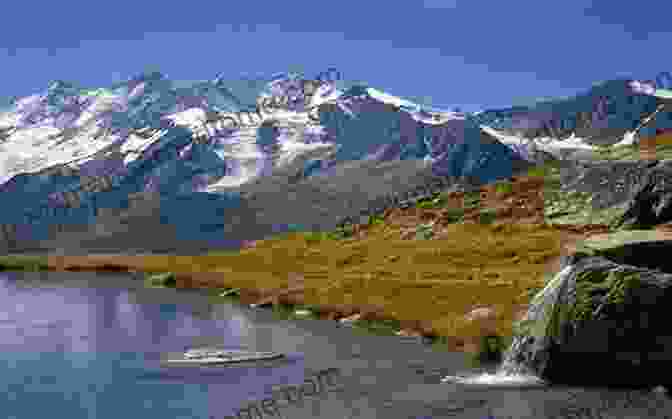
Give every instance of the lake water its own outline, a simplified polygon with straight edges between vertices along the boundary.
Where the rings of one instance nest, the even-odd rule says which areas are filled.
[[[160,353],[182,350],[204,340],[240,349],[250,324],[243,314],[232,312],[219,320],[199,295],[184,293],[178,296],[172,290],[138,289],[134,281],[116,275],[68,274],[18,273],[0,275],[0,394],[8,399],[0,404],[1,416],[7,418],[115,418],[124,417],[163,418],[207,418],[214,412],[224,412],[236,408],[249,396],[260,396],[267,385],[281,384],[281,379],[302,382],[304,372],[300,356],[290,357],[270,374],[270,368],[227,368],[208,373],[182,369],[177,372],[161,367],[158,362]],[[94,287],[89,279],[98,282]]]
[[[484,419],[491,415],[496,418],[553,417],[539,412],[550,403],[560,404],[578,389],[464,389],[457,385],[441,383],[441,376],[475,372],[467,367],[463,355],[437,352],[413,340],[390,336],[358,335],[331,322],[315,320],[286,321],[275,318],[267,311],[250,309],[230,304],[214,304],[201,292],[143,288],[142,282],[126,274],[62,273],[0,273],[0,417],[35,419],[68,418],[219,419],[232,414],[246,404],[268,398],[277,387],[302,384],[309,374],[330,368],[340,369],[340,387],[325,395],[281,407],[283,418],[384,418],[451,417]],[[234,349],[283,352],[288,359],[261,364],[208,368],[166,368],[159,364],[160,354],[178,352],[200,344],[218,344]],[[659,417],[653,413],[666,411],[670,406],[652,396],[653,403],[642,417]],[[603,397],[598,393],[580,389],[587,399]],[[607,391],[611,396],[618,397],[618,392]]]

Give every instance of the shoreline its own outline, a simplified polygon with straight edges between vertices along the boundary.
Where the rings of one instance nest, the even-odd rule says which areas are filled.
[[[206,253],[191,256],[160,253],[130,254],[129,249],[113,249],[107,252],[85,254],[85,249],[76,249],[77,255],[61,250],[0,256],[0,270],[30,270],[127,272],[145,277],[145,285],[208,290],[214,298],[231,300],[232,296],[220,297],[224,293],[236,294],[237,303],[271,308],[285,314],[299,310],[309,310],[315,317],[355,325],[365,323],[394,334],[442,341],[450,351],[480,353],[487,337],[497,337],[504,351],[513,337],[514,323],[524,315],[533,296],[560,270],[563,258],[570,254],[574,245],[592,234],[613,231],[604,217],[571,217],[575,214],[590,212],[590,203],[574,193],[560,191],[560,174],[554,165],[547,165],[511,179],[482,186],[479,191],[442,191],[408,206],[387,208],[383,213],[330,232],[297,232],[277,234],[233,250],[212,249]],[[563,214],[571,214],[564,222]]]
[[[303,319],[307,318],[336,321],[343,327],[348,327],[356,331],[366,331],[375,333],[392,334],[389,322],[398,322],[398,319],[376,316],[375,312],[366,310],[368,307],[356,306],[335,308],[326,306],[316,306],[307,302],[300,293],[290,290],[280,290],[277,294],[261,288],[208,287],[188,285],[181,281],[168,286],[157,282],[152,283],[152,276],[170,275],[190,282],[196,279],[198,283],[206,282],[217,272],[184,272],[144,271],[136,267],[142,263],[119,263],[125,261],[147,257],[166,256],[153,254],[139,255],[109,254],[101,254],[66,256],[57,256],[46,254],[25,254],[0,255],[0,272],[79,272],[124,273],[139,275],[135,280],[142,280],[147,288],[166,288],[192,290],[196,289],[209,293],[211,298],[220,303],[231,303],[254,309],[256,308],[272,312],[281,319]],[[428,339],[430,344],[443,337],[430,333],[413,334],[402,333],[397,335],[403,337],[416,336],[424,342]],[[7,265],[7,258],[16,259],[17,265]]]
[[[427,278],[428,284],[422,284],[412,278],[401,279],[392,283],[403,289],[407,298],[401,295],[392,302],[378,288],[356,294],[346,292],[351,286],[366,287],[368,281],[362,277],[374,279],[371,272],[386,272],[385,266],[371,269],[363,267],[355,272],[339,271],[334,275],[321,274],[302,262],[306,255],[295,255],[296,263],[290,269],[277,269],[254,262],[256,253],[271,252],[270,260],[282,260],[274,243],[288,238],[270,238],[253,248],[240,251],[193,256],[154,254],[134,255],[114,254],[58,255],[51,253],[0,256],[0,271],[68,271],[125,272],[143,278],[146,286],[166,286],[181,289],[204,289],[217,301],[235,302],[244,305],[270,309],[288,318],[298,311],[311,312],[295,318],[309,317],[335,321],[359,329],[401,336],[414,336],[421,340],[436,343],[450,351],[478,354],[486,336],[498,336],[503,350],[511,343],[513,322],[525,312],[534,290],[543,287],[548,276],[556,272],[563,253],[560,233],[564,229],[545,225],[512,225],[486,226],[458,224],[452,227],[466,234],[486,235],[490,241],[518,233],[525,242],[542,238],[546,240],[527,267],[529,280],[497,281],[496,269],[503,269],[508,276],[516,276],[516,266],[520,272],[527,272],[518,255],[505,266],[495,262],[489,274],[482,263],[475,279],[469,270],[469,278],[458,278],[464,272],[442,271],[431,274],[438,279]],[[440,287],[446,295],[462,289],[461,308],[437,314],[419,312],[416,301],[431,296],[433,287]],[[436,252],[432,245],[438,245],[440,258],[442,249],[456,247],[447,239],[437,238],[418,242],[396,241],[403,253],[408,249],[417,254],[406,263],[417,266],[417,256],[427,256],[426,251]],[[309,242],[300,234],[291,234],[303,242],[301,248],[308,255],[322,244],[327,252],[334,250],[329,244],[352,250],[364,240]],[[470,312],[494,306],[496,317],[470,323],[465,318]],[[384,263],[399,264],[400,255],[386,256]],[[554,248],[543,257],[539,258],[539,250],[549,250],[549,245]],[[385,226],[368,226],[368,233],[374,237],[373,230]],[[386,287],[386,278],[381,276],[379,286]],[[471,298],[489,292],[489,298]],[[374,248],[379,242],[371,242],[364,247]],[[232,260],[239,260],[242,265],[232,266]],[[527,295],[512,301],[525,290]],[[424,294],[413,298],[409,293]],[[353,258],[350,251],[344,259]],[[446,308],[450,300],[440,305]],[[483,247],[477,239],[476,247]],[[352,278],[356,283],[346,283]],[[503,292],[501,296],[491,291]],[[334,292],[326,293],[332,287]]]

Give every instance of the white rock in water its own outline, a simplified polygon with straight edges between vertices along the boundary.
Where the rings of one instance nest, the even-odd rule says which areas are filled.
[[[652,389],[652,392],[656,393],[663,394],[667,393],[667,390],[662,386],[658,385]]]
[[[362,316],[362,315],[358,313],[348,317],[346,317],[339,320],[339,323],[342,324],[349,324],[360,320]]]
[[[520,375],[518,374],[512,375],[497,373],[499,374],[493,374],[485,373],[471,376],[447,376],[440,380],[444,383],[452,383],[469,386],[479,386],[495,388],[500,387],[522,388],[527,387],[541,387],[546,385],[545,381],[539,377],[528,375]]]
[[[170,359],[164,361],[170,364],[211,364],[232,363],[246,361],[257,361],[280,358],[285,356],[283,354],[272,352],[260,352],[241,350],[232,350],[213,348],[200,348],[186,351],[180,358]]]

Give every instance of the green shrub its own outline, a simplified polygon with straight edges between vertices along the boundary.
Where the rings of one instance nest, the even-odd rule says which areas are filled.
[[[431,336],[426,338],[433,350],[448,351],[452,352],[454,350],[450,346],[450,340],[445,336]]]
[[[418,201],[416,205],[417,208],[426,209],[434,209],[435,207],[431,200],[420,200],[422,201]]]
[[[430,239],[432,238],[434,234],[432,230],[432,225],[430,224],[421,224],[417,226],[416,227],[416,233],[415,237],[416,239],[425,240]]]
[[[281,303],[279,304],[273,304],[272,308],[272,312],[277,318],[285,320],[302,319],[319,319],[319,308],[313,305],[307,304],[291,304]],[[304,314],[297,314],[297,311],[307,311],[310,313]]]
[[[287,320],[292,318],[292,314],[295,309],[295,306],[290,304],[274,304],[272,307],[272,311],[279,319]]]
[[[0,271],[39,271],[48,269],[47,261],[45,257],[6,255],[8,256],[0,256]]]
[[[464,197],[464,207],[467,208],[471,208],[479,206],[481,201],[480,192],[481,191],[474,191],[470,192],[465,192]]]
[[[443,207],[446,203],[446,199],[444,195],[440,193],[432,195],[432,198],[428,198],[420,200],[416,203],[416,207],[424,209],[435,209]]]
[[[483,363],[500,363],[502,360],[504,352],[507,350],[508,346],[504,339],[497,335],[487,335],[483,337],[479,343],[478,352],[473,356],[472,363],[477,365]]]
[[[398,320],[390,319],[384,320],[360,320],[353,322],[353,332],[363,332],[367,334],[381,335],[385,336],[394,335],[397,331],[401,329],[401,325]]]
[[[240,294],[240,288],[230,288],[226,289],[216,290],[217,296],[221,297],[225,297],[229,296],[238,297]]]
[[[527,175],[527,176],[534,177],[545,177],[548,171],[544,166],[537,166],[528,170]]]
[[[328,238],[327,233],[321,232],[306,232],[305,234],[304,232],[304,237],[307,243],[316,243]]]
[[[348,224],[326,234],[326,238],[333,240],[339,240],[347,238],[352,237],[353,233],[353,225]]]
[[[176,283],[176,278],[175,274],[170,272],[162,273],[154,274],[150,275],[147,279],[148,284],[153,287],[175,287]]]
[[[543,286],[536,286],[532,287],[529,287],[524,293],[524,297],[526,301],[531,301],[543,288]],[[545,281],[547,282],[553,278],[553,274]]]
[[[485,209],[480,211],[479,216],[479,223],[482,224],[490,224],[495,221],[496,217],[496,211],[493,209]]]
[[[372,226],[375,225],[381,225],[385,223],[385,222],[384,218],[374,215],[372,215],[368,217],[368,225]]]
[[[495,191],[498,193],[507,193],[507,194],[512,192],[512,184],[509,182],[500,182],[502,183],[497,183],[495,186]]]
[[[451,208],[446,210],[445,216],[448,222],[451,223],[459,223],[464,221],[464,209],[460,208]]]

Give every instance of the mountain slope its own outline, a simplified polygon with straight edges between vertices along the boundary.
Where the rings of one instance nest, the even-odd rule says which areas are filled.
[[[105,89],[84,89],[62,81],[53,82],[44,93],[15,100],[0,116],[0,192],[3,204],[0,220],[12,241],[42,240],[68,229],[80,230],[113,214],[122,214],[132,203],[128,197],[138,193],[157,194],[163,214],[184,214],[183,201],[206,202],[209,207],[197,220],[210,237],[224,234],[219,220],[241,204],[239,193],[254,183],[292,183],[321,174],[328,176],[337,166],[349,161],[379,162],[416,160],[425,166],[413,163],[411,172],[428,170],[439,176],[470,177],[482,183],[510,175],[522,158],[460,113],[425,111],[419,106],[364,85],[354,85],[341,90],[333,80],[306,79],[296,74],[285,74],[266,79],[254,78],[232,83],[222,79],[178,85],[157,72],[144,74]],[[177,217],[186,230],[194,231],[193,224]],[[271,224],[285,224],[279,214]],[[175,217],[166,215],[166,223],[176,222]]]
[[[485,111],[471,117],[476,123],[500,130],[504,132],[529,138],[542,137],[564,139],[574,136],[583,139],[590,144],[613,144],[622,140],[626,133],[636,128],[642,118],[656,110],[656,98],[650,95],[636,94],[630,86],[630,79],[616,79],[597,84],[583,93],[570,98],[545,101],[532,105]],[[654,122],[643,129],[639,134],[644,137],[654,135],[656,130],[672,128],[672,111],[668,109],[656,118]]]
[[[341,217],[354,215],[375,195],[407,192],[418,186],[417,182],[436,176],[488,183],[553,156],[578,158],[577,149],[589,157],[595,145],[620,143],[648,113],[656,109],[656,99],[648,95],[634,94],[627,80],[606,81],[575,97],[544,101],[531,105],[466,114],[429,109],[363,84],[351,84],[332,77],[331,70],[311,79],[295,73],[193,82],[173,82],[157,72],[143,74],[105,89],[85,89],[63,81],[55,81],[43,93],[14,100],[0,111],[0,223],[5,244],[10,247],[70,234],[75,242],[119,233],[154,219],[160,226],[172,226],[174,239],[216,246],[243,238],[252,225],[265,226],[258,231],[281,231],[288,223],[325,228]],[[643,136],[672,125],[672,114],[664,112],[643,132]],[[402,177],[390,191],[386,180],[374,176]],[[247,221],[229,229],[242,210]],[[332,206],[334,200],[353,203],[352,207]]]

